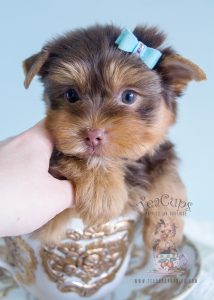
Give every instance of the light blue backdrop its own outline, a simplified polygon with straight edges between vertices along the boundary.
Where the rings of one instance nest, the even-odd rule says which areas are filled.
[[[24,59],[38,51],[47,40],[56,35],[77,27],[90,25],[96,23],[114,23],[124,27],[134,28],[136,24],[148,24],[157,25],[168,33],[168,44],[172,45],[183,55],[200,65],[206,72],[208,80],[200,84],[192,83],[183,98],[179,100],[180,104],[178,122],[170,132],[172,139],[177,146],[177,150],[182,161],[180,165],[180,173],[187,187],[189,198],[194,204],[191,215],[199,219],[213,219],[214,209],[214,193],[213,158],[214,153],[213,130],[214,102],[213,96],[214,80],[214,44],[213,39],[214,17],[214,1],[210,0],[197,1],[193,0],[181,0],[177,1],[167,0],[132,0],[128,1],[114,0],[103,1],[99,0],[80,0],[76,1],[62,0],[58,1],[44,0],[31,1],[27,0],[14,1],[10,0],[0,0],[0,7],[0,99],[0,139],[19,133],[39,121],[44,115],[44,106],[41,100],[42,86],[38,81],[34,80],[29,90],[25,90],[23,86],[23,75],[21,63]]]

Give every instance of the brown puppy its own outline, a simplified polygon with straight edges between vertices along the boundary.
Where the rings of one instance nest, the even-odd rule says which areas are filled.
[[[56,150],[52,156],[50,171],[55,177],[66,178],[74,184],[75,190],[75,209],[68,209],[57,216],[40,230],[39,236],[46,242],[55,241],[63,236],[66,224],[72,216],[78,215],[89,225],[105,222],[131,209],[135,209],[142,199],[148,201],[167,194],[173,197],[185,200],[185,190],[176,170],[176,157],[171,143],[166,140],[166,135],[169,127],[176,121],[176,98],[180,96],[189,81],[194,80],[199,81],[205,79],[205,75],[199,67],[188,60],[178,55],[170,48],[163,48],[164,35],[155,28],[137,27],[134,31],[135,36],[147,46],[161,50],[162,56],[155,68],[151,71],[138,57],[133,54],[126,53],[118,49],[115,42],[122,29],[112,26],[95,26],[90,28],[73,31],[46,44],[41,51],[24,61],[24,68],[26,76],[25,87],[27,88],[35,75],[39,75],[44,85],[44,97],[47,107],[46,125],[53,138]],[[155,227],[159,219],[154,216],[145,215],[144,235],[147,246],[153,247]],[[169,217],[178,229],[177,244],[182,239],[182,219],[177,216]]]

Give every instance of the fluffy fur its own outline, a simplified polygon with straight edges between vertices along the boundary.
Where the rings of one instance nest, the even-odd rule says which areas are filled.
[[[155,28],[151,28],[139,26],[133,31],[137,38],[148,46],[159,49],[163,54],[155,69],[151,70],[136,56],[119,50],[114,44],[122,29],[112,26],[95,26],[90,28],[72,31],[46,44],[40,52],[25,60],[23,64],[26,76],[25,87],[27,88],[35,75],[39,76],[44,85],[44,97],[47,107],[46,126],[53,138],[56,148],[51,159],[50,172],[56,177],[70,180],[75,188],[75,209],[69,209],[63,212],[52,220],[39,231],[39,237],[46,242],[55,241],[63,236],[65,226],[71,217],[77,215],[81,217],[87,225],[92,225],[105,222],[131,209],[136,209],[136,205],[143,198],[147,200],[152,199],[166,193],[173,197],[186,199],[185,190],[176,170],[176,157],[171,143],[165,139],[168,129],[176,120],[176,98],[180,96],[190,79],[199,81],[205,79],[205,75],[199,67],[188,60],[178,55],[170,48],[164,48],[163,44],[165,36]],[[102,145],[99,149],[99,153],[89,152],[85,141],[89,129],[101,128],[106,132]],[[159,219],[153,216],[145,216],[144,237],[148,246],[153,246],[155,228]],[[121,100],[121,96],[124,90],[134,90],[137,96],[136,101],[132,105],[124,104]],[[73,104],[66,101],[64,95],[71,87],[77,91],[80,99]],[[173,222],[179,230],[177,237],[177,244],[182,240],[182,217],[173,217]]]

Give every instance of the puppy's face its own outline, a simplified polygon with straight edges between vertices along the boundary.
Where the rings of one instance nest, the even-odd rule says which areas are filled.
[[[30,82],[35,72],[40,74],[45,87],[44,93],[47,106],[47,119],[46,124],[52,135],[57,149],[66,155],[87,158],[97,157],[102,158],[120,158],[137,159],[151,151],[162,142],[165,137],[168,127],[175,121],[175,97],[190,78],[189,74],[182,74],[182,81],[173,82],[172,77],[167,78],[166,67],[169,72],[172,68],[170,60],[165,59],[166,68],[163,63],[159,70],[149,70],[145,64],[137,57],[118,50],[114,43],[120,32],[116,27],[92,27],[84,31],[76,31],[47,45],[43,51],[37,57],[33,57],[33,61],[25,61],[26,79],[26,86]],[[171,87],[164,87],[163,76],[171,83]],[[136,28],[136,33],[141,32]]]
[[[63,59],[58,59],[56,64],[52,64],[49,74],[45,81],[46,85],[46,97],[49,103],[47,121],[47,125],[50,130],[55,141],[57,149],[67,155],[72,155],[80,157],[88,157],[92,156],[107,157],[120,157],[136,159],[152,148],[162,140],[169,125],[173,119],[172,112],[167,108],[161,96],[161,87],[159,78],[154,72],[147,69],[136,57],[125,56],[114,49],[106,53],[98,52],[96,56],[91,59],[81,57],[72,53],[63,57]]]

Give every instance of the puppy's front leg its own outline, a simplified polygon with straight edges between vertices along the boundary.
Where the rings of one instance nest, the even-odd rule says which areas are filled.
[[[177,246],[181,243],[183,236],[183,216],[187,207],[187,199],[184,185],[183,184],[176,171],[177,170],[173,170],[164,175],[159,178],[151,185],[152,187],[149,191],[144,204],[146,208],[145,215],[145,221],[143,230],[144,240],[147,246],[154,249],[158,241],[163,243],[164,239],[169,248],[169,244]],[[162,234],[162,241],[158,235],[158,232]]]
[[[74,186],[75,206],[75,210],[85,224],[90,226],[107,222],[113,218],[118,216],[123,213],[125,206],[128,201],[128,195],[127,188],[124,181],[124,172],[120,165],[120,164],[109,164],[106,166],[101,165],[92,167],[88,165],[87,161],[76,159],[62,158],[58,163],[54,168],[55,168],[57,172],[72,182]]]
[[[80,217],[86,225],[94,225],[104,223],[122,214],[126,204],[128,201],[128,197],[127,188],[124,182],[124,174],[121,168],[117,166],[109,167],[108,171],[103,167],[92,169],[87,169],[87,166],[81,160],[74,160],[64,157],[54,161],[56,162],[51,166],[50,171],[53,175],[59,178],[65,178],[71,182],[74,186],[74,197],[75,207],[64,211],[58,215],[39,230],[34,236],[47,243],[53,242],[57,242],[64,236],[67,225],[72,217]]]
[[[92,225],[104,223],[115,217],[119,216],[123,211],[128,200],[127,188],[124,182],[124,174],[123,170],[120,166],[113,164],[106,167],[102,166],[89,167],[87,163],[83,160],[64,158],[58,160],[51,168],[51,172],[59,176],[64,177],[72,182],[74,186],[75,200],[75,209],[86,225]]]
[[[75,198],[76,208],[81,217],[87,225],[93,225],[107,222],[108,221],[115,217],[118,217],[123,211],[128,200],[127,188],[124,182],[124,175],[120,168],[114,168],[107,171],[101,167],[94,170],[85,170],[81,177],[76,181],[75,186]]]

